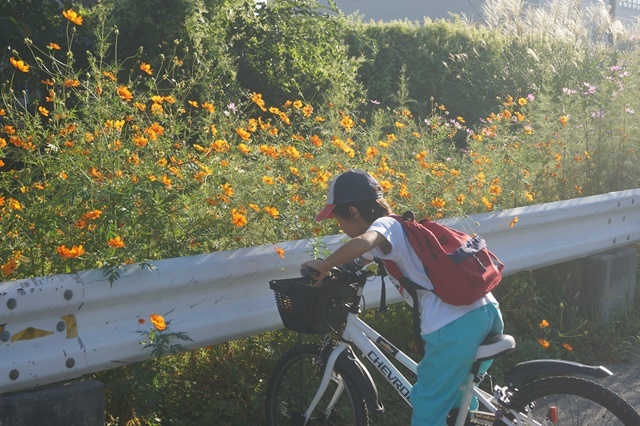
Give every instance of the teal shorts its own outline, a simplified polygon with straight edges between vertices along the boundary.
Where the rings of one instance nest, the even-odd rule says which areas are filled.
[[[417,383],[413,386],[410,397],[413,409],[411,425],[416,426],[442,426],[446,424],[446,417],[449,412],[461,399],[460,385],[466,381],[479,345],[489,333],[502,333],[504,324],[498,305],[490,303],[474,310],[432,333],[422,336],[425,343],[425,356],[419,363],[417,369]],[[476,409],[478,403],[476,399],[472,403],[472,409]],[[482,366],[486,370],[490,366],[489,362]]]

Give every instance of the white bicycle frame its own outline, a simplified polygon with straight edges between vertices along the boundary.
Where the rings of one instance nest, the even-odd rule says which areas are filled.
[[[380,348],[385,348],[387,353],[398,361],[413,373],[417,373],[417,363],[403,352],[396,348],[377,332],[370,327],[354,313],[349,313],[346,322],[340,341],[332,351],[328,358],[319,388],[309,407],[304,414],[306,424],[316,406],[328,387],[336,361],[340,354],[352,345],[358,348],[364,356],[409,405],[412,386],[407,379],[383,352]],[[475,386],[475,376],[470,373],[466,382],[461,387],[464,393],[456,421],[454,426],[464,426],[473,396],[477,398],[481,406],[485,407],[491,414],[496,415],[498,400],[492,395]],[[525,425],[529,426],[542,424],[531,419],[522,413],[513,410],[509,412],[514,418],[513,422],[505,417],[500,418],[504,424],[510,426]],[[327,409],[330,412],[344,389],[344,383],[339,382]],[[358,286],[358,297],[362,292],[362,287]]]

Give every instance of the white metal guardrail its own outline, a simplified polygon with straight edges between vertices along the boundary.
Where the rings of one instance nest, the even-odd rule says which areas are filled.
[[[170,329],[187,333],[193,340],[183,346],[192,349],[260,333],[281,327],[272,291],[267,287],[270,279],[297,276],[301,262],[308,258],[311,246],[307,239],[202,255],[156,261],[152,270],[130,265],[112,287],[99,270],[0,283],[0,393],[76,378],[89,373],[109,369],[150,358],[150,349],[143,350],[139,328],[138,320],[156,312],[171,321]],[[582,257],[640,241],[640,188],[589,197],[471,216],[462,220],[449,219],[442,221],[452,226],[483,235],[491,248],[505,263],[505,273],[509,274]],[[365,293],[368,306],[375,307],[379,300],[379,282],[374,282]],[[326,237],[323,241],[332,249],[342,241],[342,235]],[[275,246],[285,249],[284,260],[276,254]],[[391,291],[389,303],[398,302],[400,297]],[[517,223],[510,225],[517,216]]]

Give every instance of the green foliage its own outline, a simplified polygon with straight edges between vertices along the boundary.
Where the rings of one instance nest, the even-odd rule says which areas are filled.
[[[230,53],[235,59],[238,72],[237,78],[242,87],[254,92],[261,93],[275,104],[283,104],[293,93],[309,103],[333,102],[348,103],[361,93],[355,78],[359,62],[348,55],[345,39],[355,32],[341,16],[330,15],[314,0],[276,0],[267,2],[246,1],[240,6],[229,11],[230,19],[228,39],[230,43]]]

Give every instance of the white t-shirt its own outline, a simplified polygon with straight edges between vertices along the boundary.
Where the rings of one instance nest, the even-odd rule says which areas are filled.
[[[406,237],[401,223],[392,217],[382,217],[373,222],[368,231],[373,230],[385,237],[392,247],[391,252],[387,254],[383,253],[379,246],[364,254],[363,258],[371,260],[375,257],[383,260],[387,259],[393,261],[398,267],[404,276],[426,288],[432,289],[433,287],[425,272],[422,264]],[[490,292],[472,304],[464,306],[456,306],[445,303],[431,291],[418,289],[417,294],[421,310],[421,334],[425,335],[433,332],[475,309],[489,303],[498,303]],[[389,275],[393,283],[407,302],[412,306],[412,298],[406,291],[402,291],[397,280]]]

